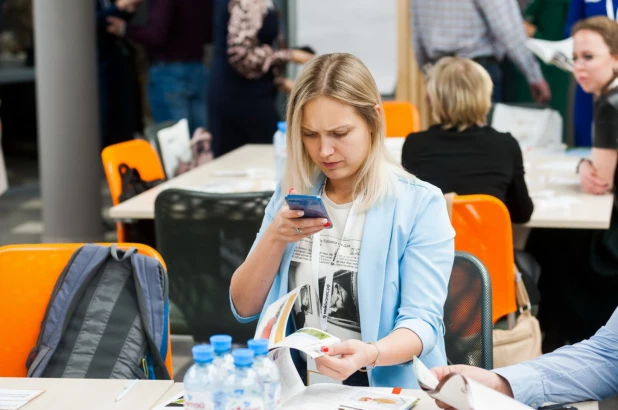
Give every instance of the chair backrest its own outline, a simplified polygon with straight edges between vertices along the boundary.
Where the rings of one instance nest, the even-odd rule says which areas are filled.
[[[417,107],[411,103],[406,101],[383,101],[383,106],[386,125],[386,137],[407,137],[410,133],[420,131],[421,122],[420,119],[420,115]]]
[[[0,300],[0,363],[0,377],[25,377],[27,372],[26,363],[29,354],[36,344],[43,318],[54,287],[59,276],[75,251],[84,244],[76,243],[74,244],[49,244],[11,245],[0,247],[0,289],[2,293]],[[140,254],[155,258],[165,267],[165,263],[157,251],[145,245],[127,243],[118,245],[122,250],[134,246]],[[173,378],[171,338],[168,342],[168,352],[165,365]]]
[[[502,202],[493,196],[485,195],[462,195],[454,197],[451,221],[456,234],[455,239],[455,249],[475,255],[486,267],[491,278],[492,292],[492,305],[493,323],[497,322],[500,318],[516,311],[515,272],[512,232],[512,227],[508,210]]]
[[[229,287],[232,274],[247,256],[259,230],[267,205],[273,192],[260,192],[229,194],[217,194],[178,189],[167,189],[158,194],[155,203],[155,223],[158,248],[168,264],[171,299],[181,311],[196,342],[207,341],[212,334],[222,333],[231,335],[235,341],[244,342],[255,334],[255,324],[241,324],[233,316],[230,308]]]
[[[493,368],[493,349],[491,307],[491,281],[486,268],[476,257],[467,253],[457,251],[456,254],[449,284],[448,293],[444,308],[445,340],[446,353],[449,364],[465,364],[484,368],[489,370]]]
[[[135,139],[106,147],[101,154],[102,161],[110,191],[112,198],[112,202],[115,206],[120,202],[119,197],[122,191],[122,180],[117,166],[123,163],[132,168],[136,168],[139,172],[141,177],[144,181],[149,181],[159,179],[165,179],[165,174],[160,160],[155,148],[152,147],[148,141],[140,139]]]

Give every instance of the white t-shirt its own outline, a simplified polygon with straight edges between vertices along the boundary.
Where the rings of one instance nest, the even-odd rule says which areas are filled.
[[[328,319],[328,327],[327,331],[343,340],[352,339],[361,339],[357,284],[358,261],[365,219],[365,212],[358,213],[354,219],[352,225],[348,228],[347,237],[343,238],[344,231],[353,203],[341,204],[336,204],[323,193],[322,197],[327,211],[332,223],[332,228],[322,230],[320,234],[320,241],[319,292],[308,292],[312,282],[311,259],[312,254],[313,236],[305,238],[298,242],[292,258],[289,271],[289,290],[303,286],[294,307],[294,315],[297,328],[306,327],[320,328],[319,307],[317,301],[322,298],[326,274],[333,274],[332,289]]]

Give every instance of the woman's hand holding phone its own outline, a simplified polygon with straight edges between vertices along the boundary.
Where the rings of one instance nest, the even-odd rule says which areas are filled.
[[[325,218],[303,218],[304,212],[302,211],[290,210],[286,203],[275,216],[272,222],[268,228],[275,239],[287,242],[295,242],[312,235],[330,226],[330,222]],[[296,193],[293,189],[289,193],[294,194]]]

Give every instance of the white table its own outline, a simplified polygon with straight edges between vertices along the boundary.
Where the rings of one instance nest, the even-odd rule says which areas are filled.
[[[167,397],[167,391],[174,386],[174,381],[154,381],[150,380],[138,381],[137,385],[127,393],[124,398],[116,402],[115,399],[127,384],[128,380],[70,379],[24,378],[0,378],[0,388],[4,389],[31,390],[44,390],[46,391],[24,406],[22,410],[46,410],[50,409],[79,410],[87,409],[94,410],[104,409],[121,410],[150,410],[161,397]]]
[[[439,408],[435,403],[435,401],[424,392],[420,390],[405,389],[399,394],[417,397],[421,400],[413,407],[413,410],[438,410]],[[159,401],[155,405],[155,407],[162,405],[167,401],[176,395],[182,393],[183,389],[183,383],[175,383]],[[598,406],[597,402],[586,402],[584,403],[578,403],[574,405],[579,410],[598,410]]]
[[[611,195],[596,196],[583,193],[578,184],[578,178],[574,171],[578,161],[577,157],[537,154],[526,155],[525,164],[530,193],[535,203],[534,213],[525,227],[607,229],[609,224],[613,200]],[[242,172],[249,168],[267,170],[264,174],[253,177],[256,183],[274,179],[274,155],[272,145],[246,145],[191,171],[111,208],[110,217],[117,219],[154,219],[154,199],[163,189],[170,188],[196,189],[210,183],[231,183],[239,178],[246,180],[247,176],[231,176],[225,177],[217,174],[226,171]],[[400,158],[400,149],[389,140],[389,149]]]

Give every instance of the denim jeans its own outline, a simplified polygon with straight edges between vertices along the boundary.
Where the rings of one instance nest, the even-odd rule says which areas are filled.
[[[489,74],[493,84],[492,102],[494,103],[503,101],[502,100],[503,74],[501,65],[497,62],[486,62],[482,63],[479,63]]]
[[[191,134],[198,127],[207,127],[207,108],[206,95],[208,76],[208,71],[202,62],[178,62],[170,63],[160,62],[151,65],[149,70],[148,99],[152,116],[155,123],[159,123],[167,121],[176,121],[187,118]]]

